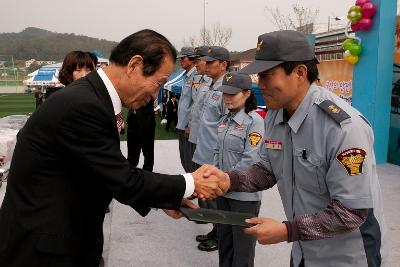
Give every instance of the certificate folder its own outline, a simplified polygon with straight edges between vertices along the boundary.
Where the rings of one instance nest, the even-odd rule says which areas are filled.
[[[252,215],[254,214],[246,213],[236,212],[220,210],[205,209],[203,208],[193,209],[185,207],[181,207],[180,210],[187,219],[191,221],[214,223],[233,225],[247,227],[254,226],[245,222],[245,220],[256,216]]]

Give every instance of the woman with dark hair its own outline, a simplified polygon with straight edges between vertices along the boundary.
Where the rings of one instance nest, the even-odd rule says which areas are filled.
[[[92,58],[88,52],[78,51],[72,51],[65,56],[62,66],[60,70],[58,79],[65,87],[74,81],[85,76],[94,69],[94,63]]]
[[[245,170],[253,164],[260,161],[258,151],[263,143],[264,129],[264,122],[262,118],[255,110],[257,108],[256,99],[251,88],[252,83],[250,76],[243,74],[231,72],[226,74],[219,90],[223,92],[223,99],[225,106],[229,111],[218,127],[218,140],[214,158],[214,164],[223,171],[240,170]],[[254,266],[254,260],[256,239],[252,236],[244,233],[243,228],[239,226],[225,225],[221,224],[217,226],[217,231],[219,243],[219,266],[227,267],[236,266]],[[260,209],[261,201],[261,192],[252,193],[238,192],[231,192],[217,199],[217,209],[239,212],[249,213],[257,217]]]

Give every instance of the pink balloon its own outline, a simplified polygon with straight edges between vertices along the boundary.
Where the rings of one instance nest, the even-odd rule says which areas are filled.
[[[355,4],[356,5],[362,7],[365,3],[369,3],[371,1],[369,0],[357,0]]]
[[[375,14],[377,10],[376,5],[372,4],[374,3],[368,2],[370,3],[365,3],[362,7],[361,14],[362,12],[363,18],[370,18],[375,15]]]
[[[358,23],[356,24],[351,24],[351,29],[356,32],[359,31],[360,31],[360,27]]]
[[[371,19],[369,18],[362,18],[358,23],[360,30],[369,30],[372,26],[373,24]]]

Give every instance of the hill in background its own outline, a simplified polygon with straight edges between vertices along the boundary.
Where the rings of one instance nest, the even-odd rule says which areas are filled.
[[[62,61],[65,55],[69,52],[74,50],[91,51],[95,49],[102,52],[108,58],[111,50],[117,43],[103,39],[94,38],[81,35],[69,34],[63,34],[32,27],[29,27],[18,33],[0,33],[0,55],[13,55],[14,59],[23,60],[35,59],[38,60],[47,60]]]

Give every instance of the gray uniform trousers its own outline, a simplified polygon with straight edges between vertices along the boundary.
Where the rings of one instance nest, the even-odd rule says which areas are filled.
[[[184,130],[178,130],[179,147],[180,157],[181,163],[186,173],[187,172],[192,172],[193,167],[192,166],[192,156],[190,148],[191,147],[187,137],[185,137],[184,132]]]
[[[192,161],[193,155],[196,149],[196,144],[192,143],[193,142],[188,141],[188,154],[189,158],[188,159],[189,163],[188,164],[190,167],[190,172],[192,172],[196,170],[196,169],[200,167],[201,166],[197,164]]]
[[[219,267],[254,267],[255,246],[256,240],[254,236],[248,235],[243,232],[243,227],[229,225],[217,224],[217,230],[218,240],[222,240],[225,242],[219,242]],[[217,200],[217,207],[221,210],[250,213],[257,217],[260,211],[261,201],[241,201],[223,197],[219,197]]]

